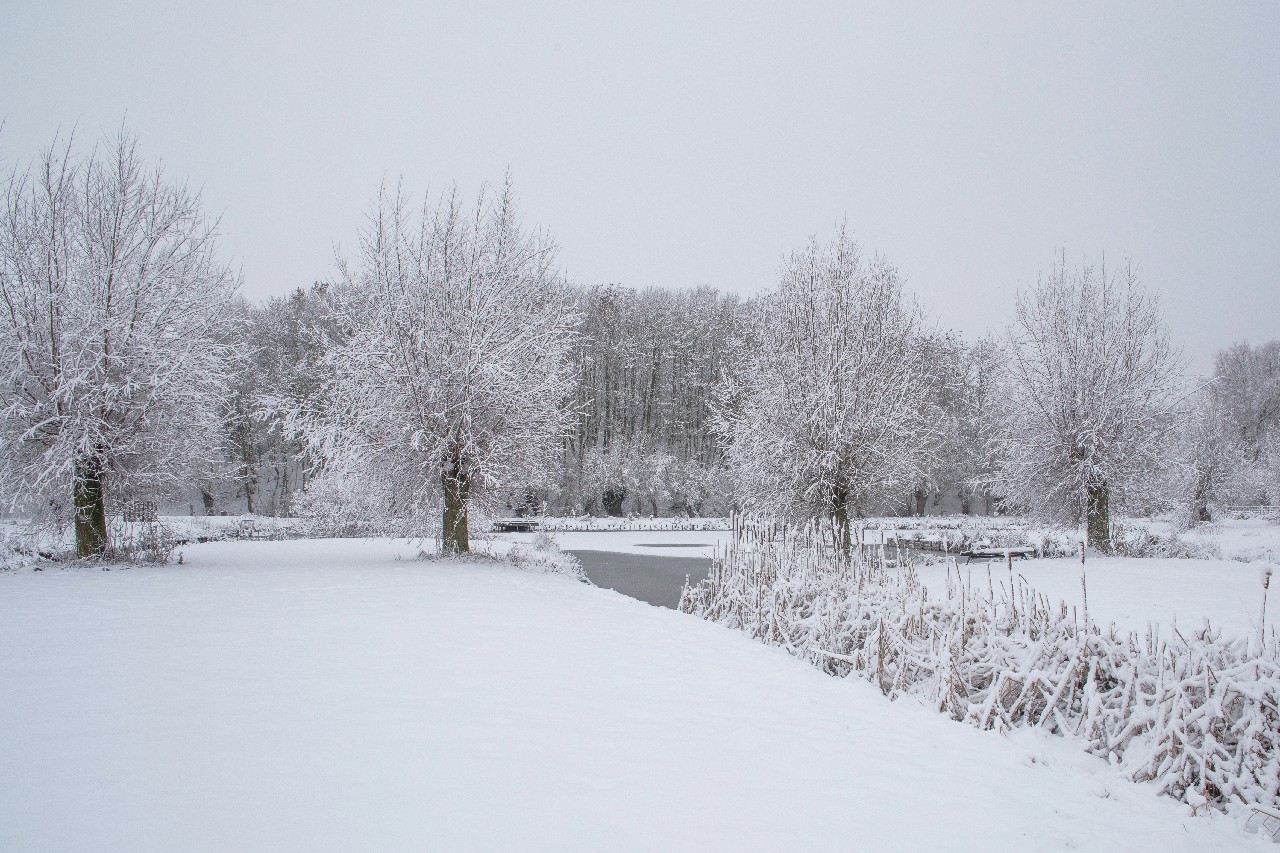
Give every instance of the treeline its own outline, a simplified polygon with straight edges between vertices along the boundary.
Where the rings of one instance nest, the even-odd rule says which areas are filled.
[[[706,286],[688,289],[571,286],[579,330],[572,353],[573,427],[563,443],[563,466],[537,481],[502,493],[490,508],[495,512],[616,515],[724,515],[737,506],[718,422],[734,404],[731,379],[747,368],[758,349],[754,316],[767,308],[760,298],[744,298]],[[321,405],[329,368],[323,358],[343,334],[334,314],[333,284],[321,283],[255,304],[241,298],[234,305],[228,343],[235,354],[233,395],[226,403],[221,476],[204,479],[188,507],[194,512],[291,516],[318,463],[303,440],[285,425],[287,412]],[[1205,521],[1221,506],[1280,503],[1280,340],[1261,345],[1235,344],[1217,354],[1215,371],[1189,399],[1177,451],[1196,467],[1189,481],[1183,463],[1174,465],[1149,509],[1177,508]],[[994,336],[968,343],[958,333],[927,330],[912,343],[924,352],[936,426],[926,438],[933,451],[926,471],[863,508],[866,513],[908,515],[948,513],[991,514],[1006,509],[996,480],[999,450],[991,446],[991,422],[1001,404],[1002,349]]]
[[[1111,547],[1111,516],[1174,511],[1187,524],[1212,519],[1224,506],[1280,503],[1280,342],[1232,345],[1218,354],[1213,377],[1195,379],[1168,334],[1157,297],[1130,266],[1068,265],[1063,255],[1016,297],[1013,322],[974,342],[936,326],[885,258],[864,252],[843,226],[827,241],[814,237],[784,258],[776,287],[746,299],[714,290],[583,286],[564,279],[550,238],[523,226],[510,182],[466,199],[455,189],[416,203],[384,187],[375,199],[353,257],[339,260],[331,280],[256,304],[234,295],[239,281],[217,255],[217,228],[204,217],[199,196],[142,159],[134,139],[124,131],[82,158],[64,141],[4,177],[0,195],[0,482],[9,512],[75,532],[77,552],[86,557],[110,552],[109,522],[135,505],[183,499],[189,512],[312,516],[331,532],[440,531],[445,551],[468,551],[468,506],[490,513],[719,515],[734,510],[801,521],[824,520],[848,539],[852,518],[874,514],[1017,512],[1084,526],[1091,546]]]

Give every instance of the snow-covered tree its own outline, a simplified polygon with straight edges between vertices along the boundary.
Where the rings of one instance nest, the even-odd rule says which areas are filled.
[[[288,424],[290,413],[321,409],[327,370],[320,364],[325,354],[342,335],[337,327],[330,284],[319,282],[308,289],[298,288],[285,297],[274,297],[258,305],[237,301],[226,339],[233,352],[231,394],[225,405],[224,452],[229,468],[227,475],[248,512],[276,516],[293,514],[293,493],[306,486],[313,469],[305,443]]]
[[[1144,288],[1131,264],[1110,275],[1104,265],[1068,268],[1063,258],[1033,288],[1017,296],[1015,318],[1006,335],[1006,382],[1002,412],[992,436],[1000,455],[999,486],[1011,500],[1036,514],[1085,523],[1090,546],[1109,548],[1111,507],[1118,502],[1139,502],[1155,489],[1168,446],[1167,441],[1184,398],[1181,354],[1170,342],[1156,297]]]
[[[1280,479],[1274,476],[1280,461],[1274,449],[1280,445],[1280,341],[1272,341],[1256,346],[1246,343],[1237,343],[1217,353],[1213,380],[1210,389],[1222,420],[1222,425],[1235,456],[1224,490],[1232,502],[1241,504],[1272,503],[1280,501]]]
[[[1179,522],[1184,526],[1212,520],[1213,507],[1241,459],[1231,438],[1230,431],[1220,400],[1213,387],[1209,385],[1191,397],[1185,416],[1180,418],[1175,435],[1176,457],[1178,464],[1169,470]]]
[[[578,291],[577,299],[583,322],[574,357],[578,379],[575,391],[576,425],[565,447],[561,492],[572,505],[621,514],[625,504],[641,512],[677,498],[650,476],[642,489],[630,472],[640,466],[670,470],[687,464],[710,471],[723,468],[723,457],[712,430],[711,399],[719,378],[736,358],[732,342],[746,313],[737,298],[706,287],[682,290],[653,287],[641,291],[612,284]]]
[[[1280,342],[1274,340],[1254,347],[1246,342],[1236,344],[1217,353],[1215,360],[1214,393],[1242,451],[1250,460],[1261,460],[1269,434],[1280,430]]]
[[[993,413],[998,407],[998,389],[1001,371],[999,342],[991,337],[983,337],[970,347],[965,354],[962,391],[959,396],[957,417],[958,455],[963,460],[959,469],[962,473],[960,480],[962,510],[968,515],[975,499],[981,501],[984,512],[990,514],[995,499],[989,484],[994,468],[991,450],[987,440]]]
[[[0,228],[0,481],[10,509],[73,525],[79,554],[98,555],[108,550],[107,503],[118,506],[130,498],[150,498],[179,485],[209,458],[217,441],[218,405],[225,397],[222,348],[216,339],[237,280],[216,254],[216,227],[203,216],[199,195],[168,179],[161,167],[144,163],[134,138],[124,131],[81,160],[74,156],[71,142],[55,143],[29,168],[10,173],[4,181]]]
[[[804,518],[830,517],[847,537],[849,513],[863,514],[870,503],[907,486],[929,469],[937,442],[932,370],[921,342],[923,322],[920,310],[905,297],[897,271],[881,258],[865,261],[861,250],[842,226],[831,244],[822,244],[815,238],[785,261],[778,290],[758,303],[758,352],[725,396],[734,402],[719,425],[743,505],[747,509]]]
[[[412,484],[421,502],[442,494],[443,547],[448,553],[469,551],[468,500],[485,489],[510,488],[535,481],[540,469],[556,462],[571,419],[565,404],[573,387],[568,358],[577,320],[556,267],[554,243],[521,227],[509,182],[499,193],[483,190],[470,210],[455,189],[412,215],[402,194],[382,193],[360,240],[360,257],[354,269],[345,268],[337,312],[349,339],[327,357],[333,373],[325,411],[302,418],[307,435],[333,476],[347,475]]]

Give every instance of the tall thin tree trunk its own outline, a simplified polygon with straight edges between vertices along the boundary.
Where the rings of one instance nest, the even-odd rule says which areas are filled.
[[[282,481],[280,488],[279,507],[278,515],[286,517],[290,517],[292,513],[288,461],[282,467],[281,477]]]
[[[1109,492],[1107,484],[1102,481],[1089,482],[1087,489],[1086,528],[1088,545],[1104,551],[1110,551],[1111,541],[1109,519]]]
[[[1213,520],[1208,504],[1208,498],[1210,485],[1208,473],[1198,472],[1192,499],[1193,519],[1198,522],[1209,522]]]
[[[102,556],[108,548],[108,537],[106,521],[105,498],[102,481],[102,466],[100,460],[94,457],[84,457],[76,461],[74,468],[73,497],[74,515],[74,529],[77,554],[82,557]]]
[[[442,479],[444,498],[442,525],[442,549],[445,554],[460,554],[469,552],[469,539],[467,505],[470,487],[468,476],[456,462],[451,462],[444,473]]]
[[[852,548],[852,540],[849,520],[848,501],[847,491],[842,490],[836,492],[833,497],[832,519],[841,549],[846,557],[851,556]]]

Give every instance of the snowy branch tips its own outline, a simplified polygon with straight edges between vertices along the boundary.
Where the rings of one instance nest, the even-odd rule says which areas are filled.
[[[756,324],[759,346],[752,363],[728,394],[729,402],[718,426],[728,445],[728,457],[745,509],[800,518],[829,517],[842,529],[847,548],[849,513],[861,515],[890,489],[922,475],[935,454],[938,441],[938,415],[931,401],[932,371],[921,340],[923,320],[919,309],[905,298],[897,271],[880,257],[866,263],[860,248],[842,226],[830,245],[813,240],[786,260],[778,290],[761,302]]]
[[[1089,545],[1107,550],[1110,545],[1110,507],[1115,499],[1137,502],[1154,492],[1175,418],[1185,401],[1181,355],[1171,344],[1155,297],[1145,290],[1130,264],[1109,277],[1105,266],[1068,269],[1063,258],[1031,291],[1018,295],[1014,322],[1006,335],[1008,388],[1005,409],[992,435],[1000,469],[1000,487],[1013,501],[1036,514],[1076,523],[1084,520]]]
[[[413,215],[402,192],[382,192],[361,236],[358,268],[343,267],[338,308],[348,339],[327,358],[333,371],[327,411],[304,420],[303,430],[326,464],[327,474],[367,483],[391,483],[419,506],[433,505],[438,482],[442,499],[442,542],[445,552],[468,552],[467,502],[479,491],[531,483],[546,466],[558,463],[561,444],[572,422],[566,404],[573,388],[569,360],[577,321],[555,263],[555,246],[547,237],[522,231],[509,181],[497,194],[483,188],[471,209],[454,189]]]
[[[0,228],[0,462],[0,482],[8,497],[8,508],[61,524],[74,521],[77,552],[84,557],[108,551],[107,508],[134,497],[154,497],[209,462],[225,387],[225,349],[215,341],[237,280],[216,258],[216,228],[202,217],[200,197],[142,162],[134,139],[123,131],[81,162],[73,157],[71,143],[54,143],[30,169],[10,173],[4,180]]]

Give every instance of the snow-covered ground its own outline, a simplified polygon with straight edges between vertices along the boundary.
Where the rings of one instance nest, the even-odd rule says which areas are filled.
[[[1113,769],[1062,741],[1025,732],[1012,739],[962,726],[908,701],[892,704],[863,682],[831,679],[789,655],[712,624],[558,577],[523,573],[489,563],[416,562],[418,543],[376,540],[211,543],[184,548],[184,564],[123,570],[72,569],[0,573],[0,768],[0,851],[621,850],[910,850],[941,851],[1274,849],[1223,816],[1190,817],[1187,809],[1119,778]]]
[[[1262,608],[1261,566],[1268,564],[1228,559],[1123,558],[1089,556],[1085,564],[1091,619],[1104,625],[1114,621],[1120,629],[1143,631],[1148,623],[1158,623],[1162,631],[1200,628],[1207,617],[1213,626],[1235,634],[1256,631]],[[614,531],[553,534],[554,539],[563,550],[595,550],[665,557],[712,556],[719,548],[721,553],[731,533],[711,531]],[[1079,608],[1083,604],[1080,565],[1077,558],[1014,560],[1014,572],[1055,603],[1061,601]],[[1280,559],[1280,525],[1252,522],[1230,522],[1196,535],[1220,542],[1224,554],[1237,554],[1242,549],[1271,548]],[[985,586],[989,570],[993,585],[1008,584],[1008,573],[1004,562],[967,562],[960,557],[957,567],[962,575]],[[947,567],[941,560],[917,567],[922,578],[931,590],[942,591]],[[1280,576],[1271,590],[1266,623],[1280,630]],[[501,552],[506,541],[531,542],[535,534],[498,534],[490,546]]]
[[[1166,635],[1175,625],[1183,631],[1200,629],[1206,617],[1214,627],[1238,635],[1256,631],[1262,608],[1261,564],[1221,560],[1091,557],[1085,563],[1090,620],[1104,626],[1114,621],[1119,629],[1144,631],[1148,623],[1157,623]],[[1080,562],[1075,558],[1018,560],[1013,561],[1014,580],[1022,578],[1056,605],[1060,600],[1080,610],[1083,606]],[[1010,576],[1004,561],[968,563],[961,557],[957,567],[962,577],[986,588],[989,576],[998,594],[1002,581],[1007,588]],[[940,562],[919,567],[919,573],[931,592],[944,589],[946,566]],[[1271,586],[1266,624],[1280,629],[1280,577]]]
[[[1200,525],[1182,534],[1182,538],[1192,541],[1211,542],[1217,543],[1225,557],[1241,560],[1280,560],[1280,524],[1275,519],[1261,518],[1227,519],[1212,524]]]

